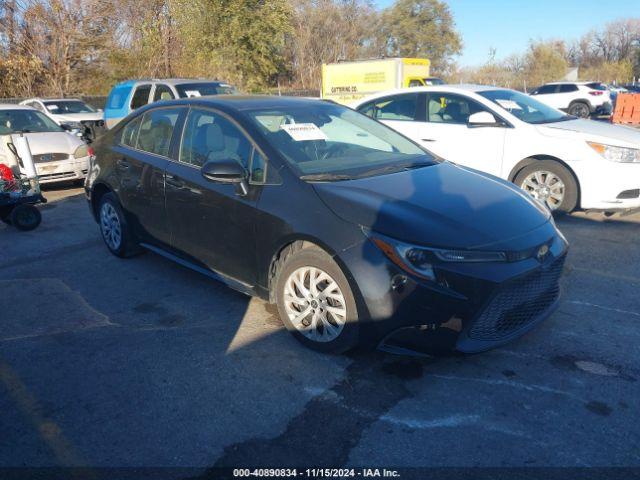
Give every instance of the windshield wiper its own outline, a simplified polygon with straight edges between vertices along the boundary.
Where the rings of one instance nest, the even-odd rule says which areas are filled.
[[[376,169],[369,170],[357,176],[357,178],[361,178],[371,176],[387,173],[393,173],[431,166],[435,165],[435,162],[420,162],[418,163],[414,163],[402,165],[390,165]]]
[[[320,174],[310,174],[301,176],[300,179],[304,180],[313,181],[337,181],[350,180],[354,178],[353,176],[341,174],[322,173]]]
[[[567,121],[577,119],[577,117],[570,115],[566,115],[555,119],[548,120],[548,119],[532,122],[529,123],[536,124],[540,124],[555,123]]]

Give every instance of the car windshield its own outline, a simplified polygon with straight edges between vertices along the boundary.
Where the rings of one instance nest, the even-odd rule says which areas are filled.
[[[529,96],[513,90],[491,90],[478,92],[478,94],[486,98],[522,121],[532,124],[537,124],[557,122],[575,118],[560,111],[548,106]]]
[[[94,108],[81,101],[75,100],[66,100],[62,101],[49,101],[43,102],[48,111],[53,114],[63,114],[86,113],[92,113],[97,111]]]
[[[212,95],[227,94],[236,94],[237,92],[233,86],[227,84],[217,83],[193,83],[189,84],[179,84],[175,86],[180,98],[186,98]]]
[[[14,110],[0,110],[0,135],[19,133],[59,132],[65,131],[59,125],[45,115],[35,110],[19,109]]]
[[[272,144],[298,172],[302,179],[312,181],[336,181],[390,173],[433,165],[438,161],[430,154],[409,140],[385,126],[353,110],[334,104],[319,101],[315,104],[307,104],[279,109],[263,109],[248,111],[248,115]]]

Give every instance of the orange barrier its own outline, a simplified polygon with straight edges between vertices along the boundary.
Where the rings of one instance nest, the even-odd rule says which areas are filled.
[[[612,116],[612,123],[625,124],[640,125],[640,94],[620,93],[617,97],[615,110]]]

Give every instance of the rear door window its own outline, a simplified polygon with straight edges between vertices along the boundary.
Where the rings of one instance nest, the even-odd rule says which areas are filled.
[[[578,91],[578,87],[576,85],[572,84],[561,84],[559,88],[559,93],[569,93],[573,92]]]
[[[173,132],[181,110],[177,108],[159,108],[145,113],[143,117],[137,137],[136,148],[153,154],[168,157]]]
[[[149,100],[149,97],[151,89],[151,85],[142,85],[137,87],[133,95],[130,106],[132,110],[139,108],[147,104]]]
[[[543,86],[538,88],[536,92],[536,94],[551,94],[556,92],[557,85],[545,85]]]

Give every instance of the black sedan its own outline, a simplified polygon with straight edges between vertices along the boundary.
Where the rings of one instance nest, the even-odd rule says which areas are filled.
[[[306,345],[317,350],[341,352],[362,343],[396,351],[417,350],[426,345],[468,352],[487,350],[519,336],[547,317],[558,303],[560,278],[568,245],[546,208],[507,182],[443,161],[389,128],[351,109],[319,100],[276,97],[219,96],[195,98],[151,104],[127,117],[97,142],[86,184],[86,195],[108,250],[124,258],[148,249],[227,283],[232,287],[276,304],[284,326]]]

